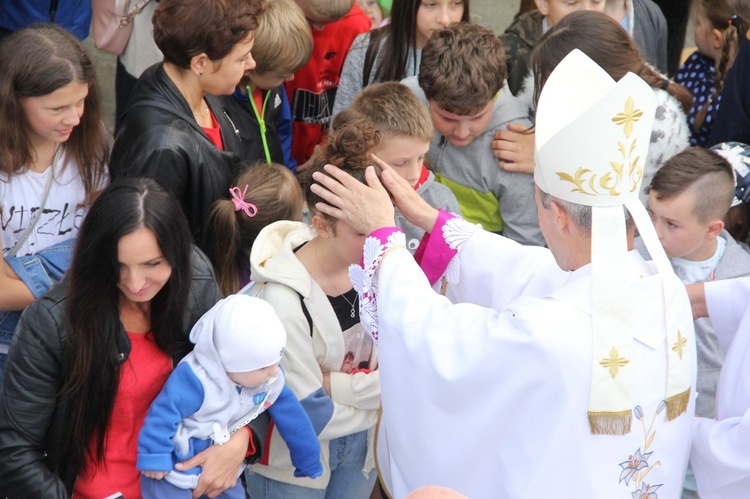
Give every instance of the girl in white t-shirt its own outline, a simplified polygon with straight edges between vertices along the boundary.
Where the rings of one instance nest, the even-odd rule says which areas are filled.
[[[11,34],[0,45],[0,240],[3,256],[0,268],[0,377],[2,373],[4,343],[8,344],[17,318],[3,312],[21,310],[48,289],[67,267],[71,247],[64,242],[74,238],[93,198],[106,182],[106,162],[109,150],[106,132],[101,122],[100,99],[93,63],[80,42],[66,30],[50,25],[37,25]]]

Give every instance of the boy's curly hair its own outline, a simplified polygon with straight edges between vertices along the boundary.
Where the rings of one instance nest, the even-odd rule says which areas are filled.
[[[507,75],[507,71],[503,46],[500,40],[491,30],[477,25],[462,22],[434,32],[422,51],[418,81],[427,99],[433,101],[444,110],[460,116],[469,116],[480,112],[499,92]]]

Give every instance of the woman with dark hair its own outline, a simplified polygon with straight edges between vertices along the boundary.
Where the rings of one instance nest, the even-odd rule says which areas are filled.
[[[110,166],[113,177],[144,174],[158,178],[175,194],[186,215],[194,241],[203,245],[203,229],[212,204],[217,199],[227,196],[230,181],[237,173],[238,156],[242,151],[238,133],[216,96],[231,94],[245,72],[256,67],[251,55],[258,15],[262,10],[262,0],[162,0],[154,12],[153,21],[154,40],[164,56],[164,61],[146,70],[138,80],[120,122],[112,152]]]
[[[198,250],[191,247],[188,226],[175,199],[161,184],[151,179],[137,177],[117,180],[96,200],[81,228],[72,264],[64,280],[26,310],[18,326],[15,342],[9,357],[0,402],[0,480],[3,497],[54,497],[101,498],[120,493],[129,499],[140,497],[139,474],[136,468],[137,440],[146,412],[178,360],[192,348],[187,335],[194,324],[220,297],[208,259]],[[211,447],[188,462],[186,467],[204,466],[197,492],[214,494],[233,484],[247,451],[249,432],[239,431],[225,445]]]
[[[619,81],[629,72],[636,74],[653,88],[657,103],[656,114],[644,169],[640,198],[645,203],[648,197],[648,187],[654,174],[662,163],[689,146],[689,131],[686,114],[692,106],[692,96],[685,88],[670,81],[668,77],[660,74],[647,63],[624,28],[606,14],[589,11],[579,11],[568,15],[545,33],[532,54],[531,64],[534,75],[535,95],[537,100],[550,74],[572,50],[579,49],[607,72],[615,81]]]
[[[41,296],[59,278],[68,266],[74,238],[90,204],[107,180],[106,163],[109,147],[106,131],[101,121],[100,97],[94,66],[80,42],[66,30],[52,25],[38,24],[11,34],[0,45],[0,240],[3,258],[0,262],[0,381],[5,356],[21,311],[37,297]]]
[[[421,50],[433,32],[458,22],[469,22],[469,8],[470,0],[400,0],[393,3],[390,23],[384,27],[359,35],[352,44],[343,67],[334,105],[333,112],[334,116],[348,107],[353,98],[365,87],[374,82],[397,81],[418,74],[421,56]]]

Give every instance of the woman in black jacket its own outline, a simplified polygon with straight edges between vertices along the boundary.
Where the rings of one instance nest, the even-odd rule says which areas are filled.
[[[111,177],[144,174],[158,178],[175,194],[186,215],[195,243],[202,247],[203,229],[210,207],[215,200],[229,195],[230,180],[235,177],[242,146],[237,131],[215,95],[231,94],[245,72],[256,67],[251,54],[258,14],[262,11],[261,0],[162,0],[153,15],[154,40],[164,56],[164,61],[146,70],[137,82],[123,116],[115,140],[110,160]]]
[[[134,177],[115,181],[95,202],[81,227],[73,261],[65,279],[46,295],[29,306],[21,318],[7,363],[3,389],[0,393],[0,497],[64,498],[74,493],[76,497],[103,497],[120,492],[127,498],[140,497],[139,474],[135,466],[137,437],[145,414],[175,363],[192,348],[187,336],[192,326],[220,297],[207,257],[190,244],[189,230],[176,200],[156,180]],[[239,430],[225,446],[214,446],[192,460],[204,467],[199,488],[207,493],[217,492],[232,484],[246,455],[250,432]]]

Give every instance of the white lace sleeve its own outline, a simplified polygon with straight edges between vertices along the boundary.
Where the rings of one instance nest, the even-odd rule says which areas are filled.
[[[465,243],[471,238],[474,233],[482,228],[480,224],[472,224],[458,217],[449,220],[442,226],[442,233],[443,239],[450,249],[456,251],[455,256],[449,261],[444,275],[448,283],[454,284],[458,282],[460,274],[460,252]]]
[[[370,236],[366,238],[363,253],[363,267],[354,264],[349,267],[349,275],[354,288],[358,292],[360,305],[360,319],[364,328],[372,337],[376,343],[378,339],[377,300],[377,270],[385,255],[392,249],[399,247],[405,247],[405,237],[403,232],[398,231],[389,234],[384,244],[378,237]]]

